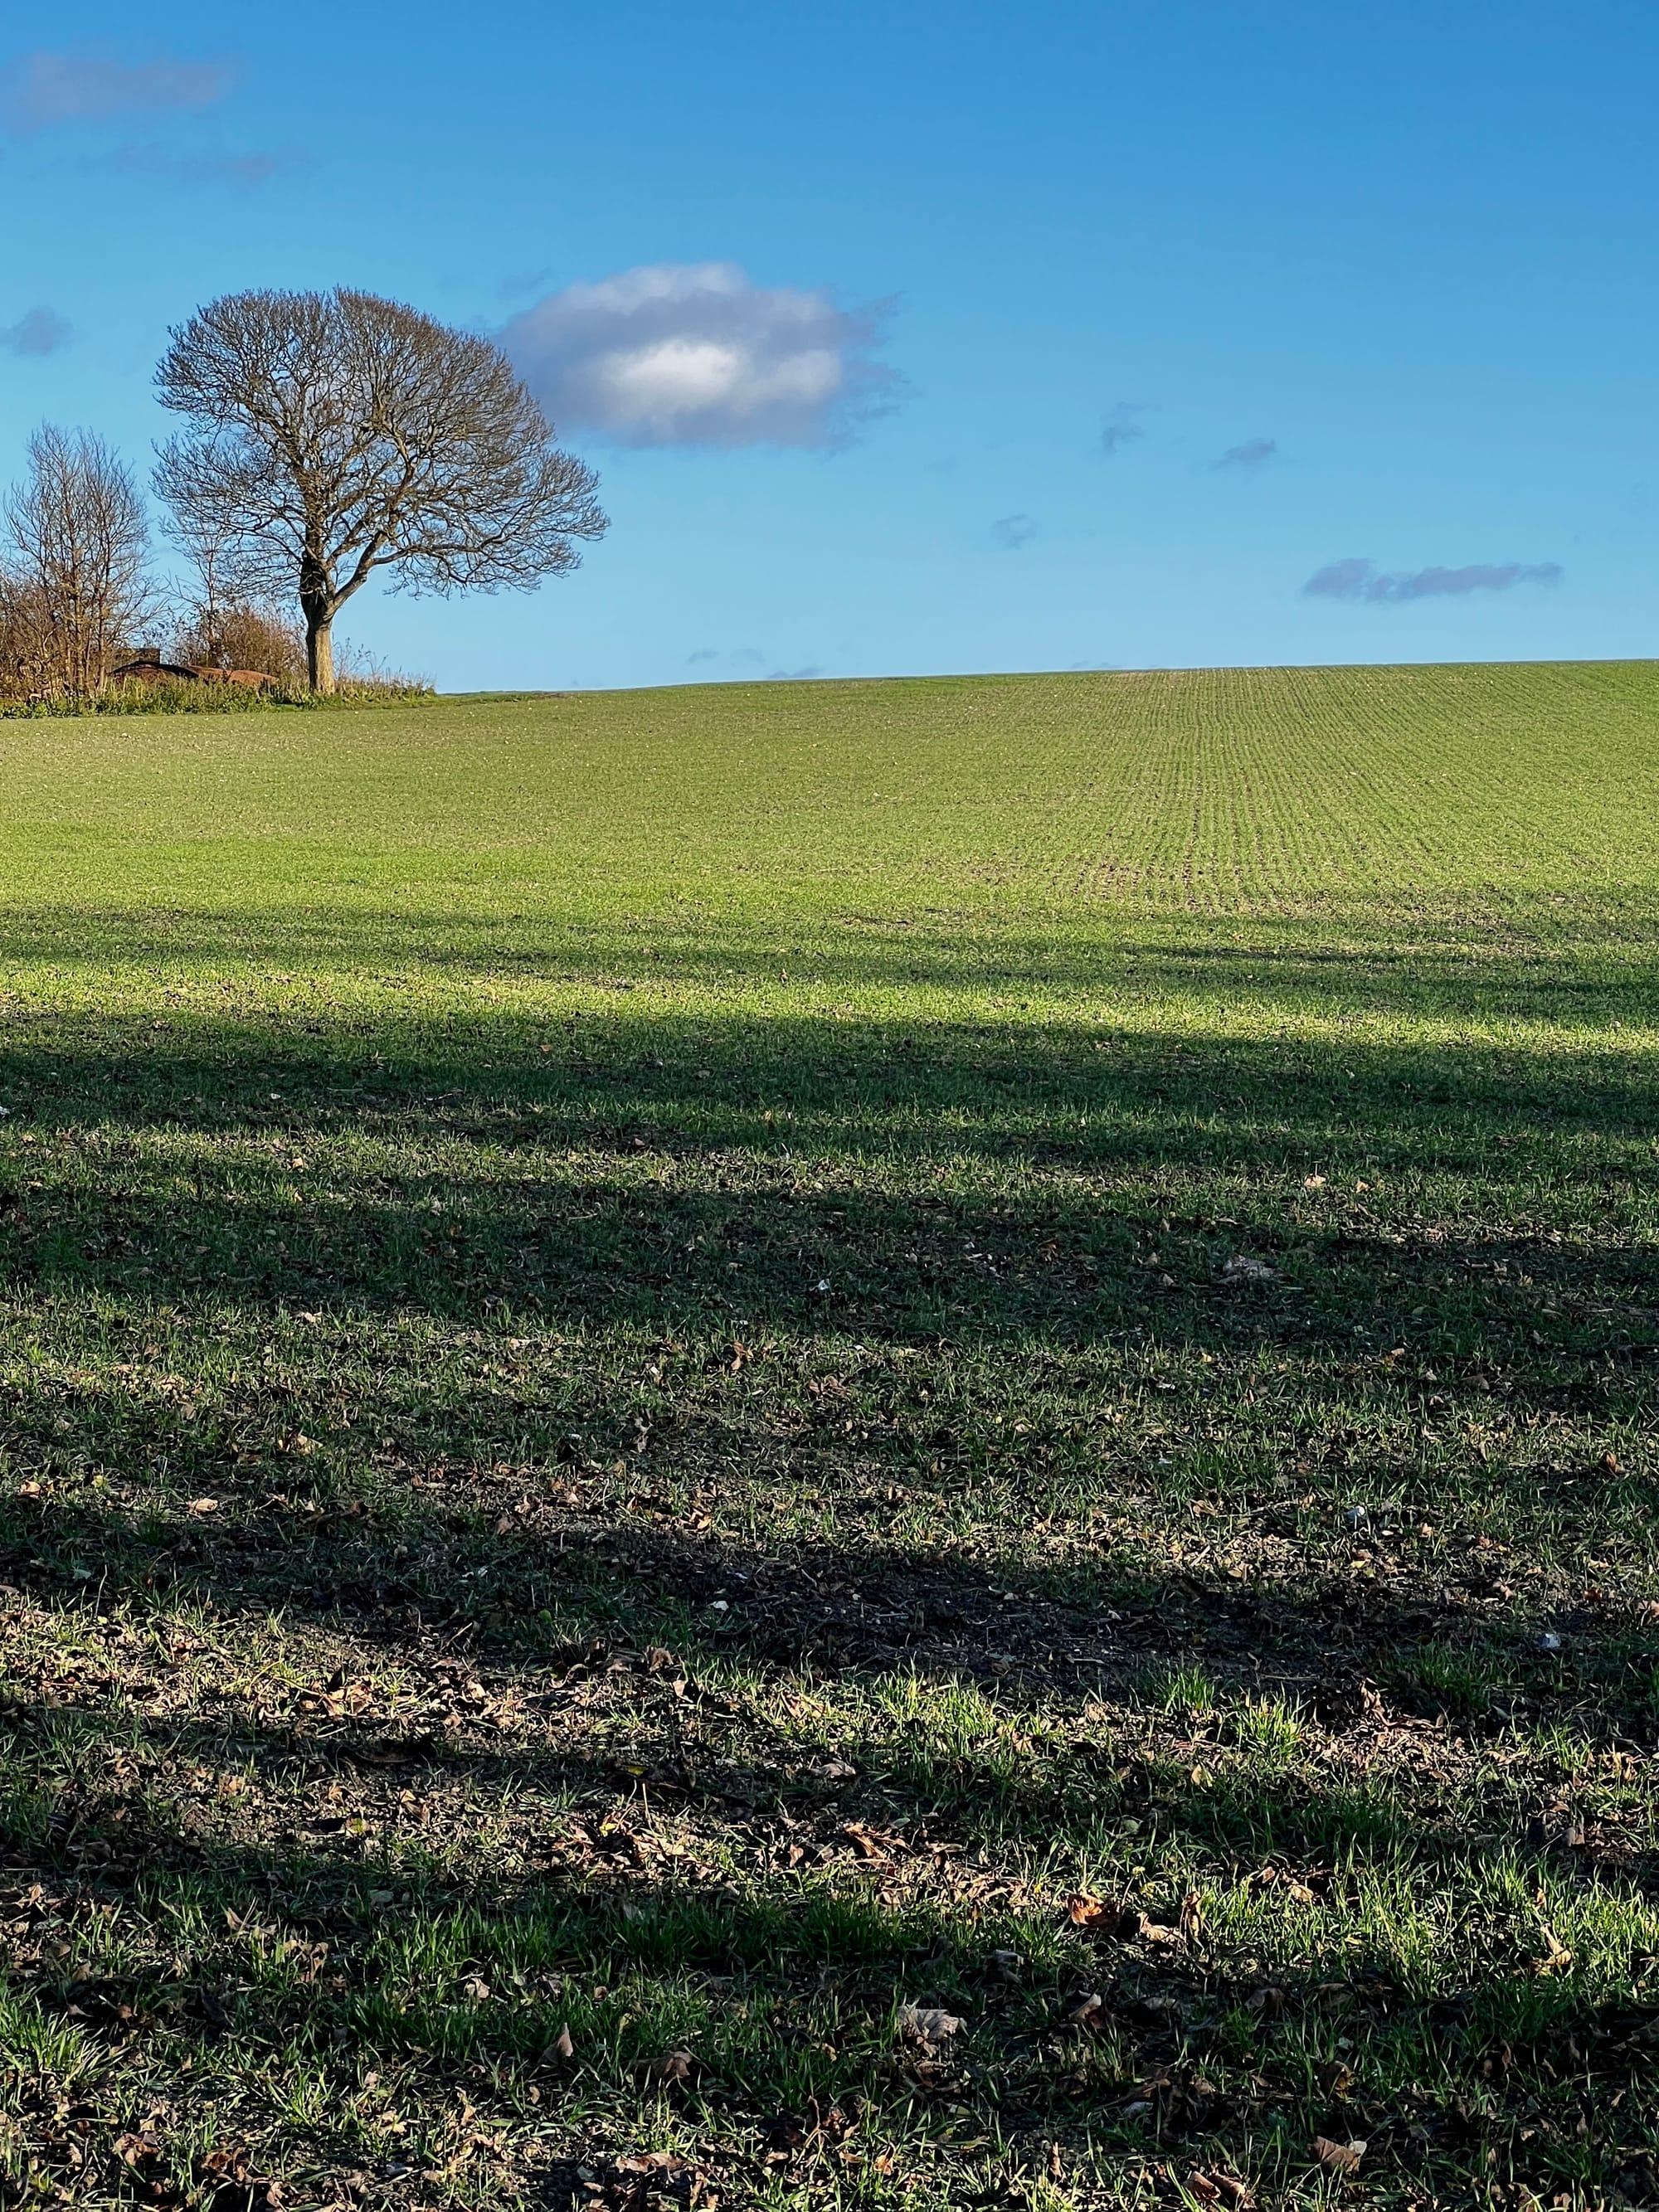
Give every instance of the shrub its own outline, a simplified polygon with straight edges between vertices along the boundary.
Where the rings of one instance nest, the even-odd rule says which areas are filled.
[[[306,643],[302,626],[274,607],[246,602],[216,605],[203,600],[191,607],[174,635],[172,657],[184,664],[226,671],[234,669],[257,672],[289,684],[304,684],[307,674]]]

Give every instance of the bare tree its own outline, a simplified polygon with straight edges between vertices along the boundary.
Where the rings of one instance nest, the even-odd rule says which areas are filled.
[[[526,589],[579,564],[578,542],[596,540],[607,526],[592,471],[554,443],[551,427],[499,350],[487,340],[453,331],[407,307],[342,289],[325,295],[253,291],[220,298],[176,331],[156,376],[160,399],[189,425],[161,449],[155,483],[182,533],[194,532],[234,566],[241,588],[296,592],[307,629],[309,681],[321,692],[333,689],[331,626],[339,608],[380,568],[412,591]]]
[[[130,644],[155,605],[149,578],[149,531],[143,502],[131,473],[105,441],[88,431],[66,433],[48,424],[28,441],[28,473],[4,502],[4,523],[16,556],[12,565],[12,599],[27,608],[45,652],[46,686],[81,699],[100,690],[117,650]]]
[[[51,696],[58,688],[55,675],[56,659],[44,596],[37,584],[15,562],[0,562],[0,697],[32,701]]]

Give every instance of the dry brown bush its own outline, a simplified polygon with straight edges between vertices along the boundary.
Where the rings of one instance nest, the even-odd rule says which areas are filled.
[[[175,659],[188,665],[226,671],[235,669],[258,672],[283,683],[303,684],[307,672],[305,632],[300,624],[271,607],[249,603],[215,605],[204,600],[191,607],[176,634],[173,649]]]

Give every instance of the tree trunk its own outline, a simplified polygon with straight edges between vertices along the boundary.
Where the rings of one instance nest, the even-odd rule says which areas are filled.
[[[331,616],[318,616],[308,617],[307,626],[307,666],[309,684],[312,691],[325,696],[331,695],[336,690],[331,635]]]

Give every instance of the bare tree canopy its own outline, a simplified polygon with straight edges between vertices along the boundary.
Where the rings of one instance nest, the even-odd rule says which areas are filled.
[[[252,291],[218,299],[176,331],[156,376],[160,398],[189,425],[161,449],[155,483],[186,544],[211,546],[218,568],[240,594],[296,591],[307,627],[310,681],[322,691],[332,689],[331,625],[338,610],[378,568],[412,591],[526,589],[579,564],[579,543],[598,539],[607,526],[592,470],[557,447],[546,418],[495,345],[373,295],[340,289],[327,295]]]
[[[34,688],[85,699],[100,690],[117,652],[129,646],[155,606],[149,579],[149,530],[143,504],[131,473],[111,447],[91,432],[67,433],[49,424],[34,432],[27,443],[27,474],[4,501],[4,526],[11,547],[3,586],[9,661],[33,671]],[[33,640],[26,652],[21,641],[26,633]]]

